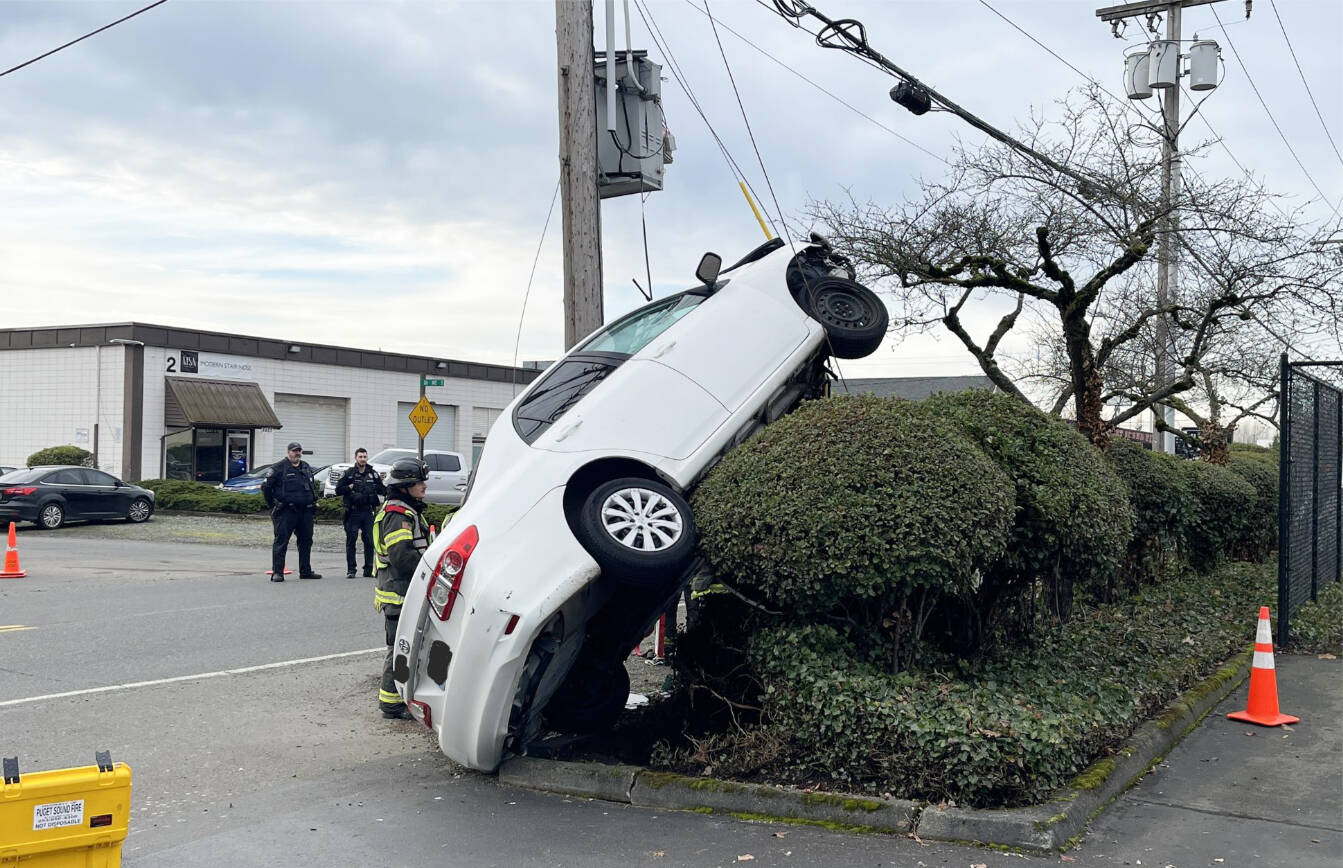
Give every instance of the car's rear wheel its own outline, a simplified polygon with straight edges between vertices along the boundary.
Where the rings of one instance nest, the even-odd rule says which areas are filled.
[[[885,306],[873,291],[854,281],[837,277],[826,277],[800,291],[799,302],[805,311],[824,326],[834,355],[840,358],[853,359],[867,357],[879,347],[887,331],[889,317]]]
[[[628,699],[630,683],[629,674],[621,661],[609,661],[583,652],[545,709],[545,718],[550,727],[561,732],[587,734],[608,729],[615,724]]]
[[[682,496],[663,483],[645,478],[630,477],[612,480],[600,485],[585,499],[576,523],[576,532],[580,542],[601,566],[603,573],[617,580],[637,585],[661,585],[669,578],[679,577],[692,560],[697,538],[691,508]]]
[[[48,530],[53,530],[61,527],[65,519],[65,513],[63,508],[59,503],[51,502],[43,506],[39,511],[37,524],[42,528]]]
[[[141,523],[149,519],[152,513],[152,506],[147,498],[141,497],[135,499],[130,505],[127,516],[127,520],[132,523]]]

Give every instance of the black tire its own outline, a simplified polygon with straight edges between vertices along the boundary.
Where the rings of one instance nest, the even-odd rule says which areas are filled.
[[[597,487],[585,500],[576,521],[576,534],[580,542],[599,564],[604,574],[618,581],[640,586],[657,586],[680,576],[689,565],[694,555],[697,535],[690,506],[682,496],[663,483],[645,478],[630,477],[611,480]]]
[[[52,501],[43,505],[39,510],[36,524],[44,530],[54,530],[59,528],[63,525],[65,518],[65,512],[60,503]]]
[[[130,504],[126,518],[129,523],[141,523],[147,521],[153,513],[153,504],[146,498],[142,497],[138,497]]]
[[[547,725],[561,733],[589,734],[609,729],[614,725],[628,700],[630,683],[629,675],[622,662],[610,662],[582,653],[546,707],[544,714]]]
[[[834,355],[839,358],[854,359],[866,357],[879,347],[887,332],[889,317],[885,306],[872,290],[854,281],[837,277],[825,277],[799,290],[798,302],[811,317],[821,323],[826,332]]]

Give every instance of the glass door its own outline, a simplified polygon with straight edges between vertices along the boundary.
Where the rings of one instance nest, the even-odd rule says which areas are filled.
[[[224,431],[219,429],[196,428],[195,449],[195,481],[213,484],[223,482],[226,462]]]
[[[226,475],[228,479],[244,474],[250,467],[250,440],[251,432],[247,430],[228,430],[227,435],[227,464]]]

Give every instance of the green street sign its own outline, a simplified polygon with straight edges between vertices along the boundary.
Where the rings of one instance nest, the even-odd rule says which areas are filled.
[[[421,385],[428,386],[444,386],[444,380],[440,378],[422,378]]]

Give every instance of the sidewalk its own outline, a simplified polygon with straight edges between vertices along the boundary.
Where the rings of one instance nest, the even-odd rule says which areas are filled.
[[[1173,750],[1168,758],[1094,820],[1075,859],[1081,865],[1206,866],[1265,866],[1269,868],[1339,868],[1343,863],[1343,660],[1275,654],[1281,710],[1302,719],[1291,727],[1263,728],[1226,719],[1226,713],[1244,708],[1248,689],[1243,683]]]

